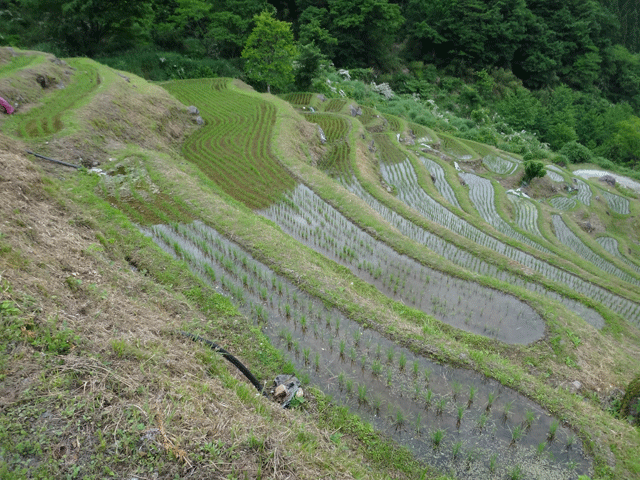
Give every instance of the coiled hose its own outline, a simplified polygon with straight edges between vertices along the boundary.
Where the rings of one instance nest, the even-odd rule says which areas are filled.
[[[180,334],[193,340],[194,341],[199,341],[209,346],[213,350],[219,353],[227,360],[239,369],[245,376],[263,396],[267,396],[262,385],[248,369],[235,357],[223,348],[217,344],[198,335],[183,331],[179,331]]]

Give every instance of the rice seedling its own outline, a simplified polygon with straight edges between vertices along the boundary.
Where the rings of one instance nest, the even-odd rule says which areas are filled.
[[[363,404],[367,403],[367,389],[366,384],[359,384],[358,387],[358,403]]]
[[[395,420],[397,428],[401,428],[405,423],[406,422],[406,418],[405,414],[402,409],[398,408],[396,409]]]
[[[352,346],[349,351],[349,357],[352,363],[355,362],[355,361],[357,357],[357,353],[354,347]]]
[[[490,458],[489,469],[489,471],[494,474],[497,466],[497,454],[495,453],[493,453]]]
[[[510,401],[505,403],[505,404],[503,408],[503,417],[505,420],[507,419],[509,415],[514,402],[513,400]]]
[[[432,443],[433,441],[434,448],[439,448],[445,436],[445,432],[441,429],[436,429],[438,430],[433,431],[431,435]]]
[[[427,384],[429,383],[432,374],[432,370],[429,368],[425,368],[424,372],[424,379]]]
[[[549,428],[549,431],[547,437],[549,441],[552,441],[555,437],[559,424],[559,420],[553,420]]]
[[[392,385],[393,375],[393,373],[391,369],[389,368],[388,367],[386,372],[387,374],[387,385],[390,386]]]
[[[382,403],[381,397],[377,394],[374,397],[372,406],[374,411],[376,415],[378,415],[380,411]]]
[[[457,427],[459,428],[463,417],[465,412],[465,408],[462,406],[458,406],[457,409]]]
[[[436,411],[437,415],[442,415],[443,412],[446,405],[446,398],[442,397],[436,401]]]
[[[425,405],[427,409],[431,406],[433,399],[433,392],[430,390],[428,388],[424,394],[424,399]]]
[[[462,441],[458,441],[456,442],[455,442],[452,448],[452,455],[454,459],[457,459],[460,453],[463,443]]]
[[[355,346],[358,346],[362,335],[362,332],[359,330],[354,330],[352,336],[353,334],[353,338]]]
[[[319,353],[316,352],[314,356],[314,366],[316,370],[319,370],[319,361],[320,357]]]
[[[418,412],[414,421],[414,426],[417,434],[419,435],[421,434],[422,424],[422,414],[419,412]]]
[[[455,401],[461,390],[461,385],[458,381],[454,381],[452,382],[452,386],[453,400]]]
[[[346,343],[344,339],[342,339],[340,340],[339,349],[339,353],[341,358],[344,358]]]
[[[340,372],[338,376],[338,385],[341,390],[345,384],[345,374],[344,372]]]
[[[416,361],[414,361],[413,364],[413,373],[414,377],[417,377],[419,373],[419,363]]]
[[[520,480],[524,478],[524,472],[522,472],[522,469],[520,465],[515,465],[510,471],[508,475],[509,475],[509,479],[514,480]]]
[[[381,356],[381,352],[382,348],[380,344],[378,343],[375,350],[375,355],[378,360]]]
[[[541,456],[544,452],[546,446],[545,442],[540,442],[537,446],[536,450],[536,454],[539,456]]]
[[[380,361],[376,359],[376,360],[373,361],[372,366],[372,371],[373,375],[378,376],[381,374],[382,370],[382,365]]]
[[[353,390],[353,383],[354,383],[352,379],[347,379],[346,382],[346,390],[348,394],[351,394]]]
[[[303,349],[303,353],[304,361],[305,365],[308,365],[309,363],[310,349],[305,347]]]
[[[400,370],[404,371],[407,361],[406,356],[404,352],[402,352],[400,357],[399,360],[399,364]]]
[[[473,386],[470,386],[469,392],[469,396],[467,406],[467,408],[470,408],[475,398],[477,392],[477,388]]]
[[[490,411],[494,402],[496,398],[496,394],[495,392],[492,392],[488,393],[488,399],[486,409],[486,411]]]
[[[477,424],[477,426],[479,430],[483,430],[485,426],[488,419],[488,415],[486,413],[482,413],[478,419]]]
[[[571,449],[575,442],[575,436],[572,434],[570,434],[567,438],[566,443],[566,447],[567,449]]]
[[[391,347],[390,346],[387,350],[386,354],[387,356],[387,363],[389,363],[389,364],[393,362],[394,353],[395,353],[393,348]]]
[[[515,444],[523,435],[523,429],[521,425],[518,425],[512,429],[511,432],[511,445]]]
[[[532,425],[535,420],[535,416],[534,412],[528,409],[527,409],[525,413],[524,425],[526,429],[530,429]]]

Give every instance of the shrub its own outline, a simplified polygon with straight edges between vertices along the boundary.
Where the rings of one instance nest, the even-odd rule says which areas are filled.
[[[593,161],[593,154],[589,148],[575,141],[573,141],[565,144],[561,149],[559,153],[567,157],[571,163],[588,163]]]

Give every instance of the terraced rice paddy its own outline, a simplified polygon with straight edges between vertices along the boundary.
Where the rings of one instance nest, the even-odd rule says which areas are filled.
[[[402,133],[404,129],[403,126],[404,125],[402,120],[398,117],[393,115],[388,114],[384,114],[383,116],[387,121],[389,130],[394,131],[392,132]]]
[[[459,475],[471,475],[480,480],[506,475],[516,464],[531,478],[569,479],[580,473],[589,473],[589,461],[585,459],[581,441],[533,402],[510,389],[471,371],[439,365],[396,345],[375,331],[364,330],[337,310],[300,291],[286,279],[280,277],[201,222],[188,225],[158,225],[146,231],[164,250],[187,262],[194,271],[220,291],[229,295],[242,310],[255,319],[273,343],[285,352],[303,379],[323,386],[325,392],[409,448],[419,457],[433,465]],[[549,431],[556,433],[549,441]]]
[[[419,309],[449,324],[468,331],[511,343],[529,343],[544,335],[544,323],[538,314],[527,305],[512,296],[453,277],[427,267],[395,251],[358,228],[304,185],[300,185],[283,200],[260,212],[266,217],[278,224],[284,231],[300,242],[343,265],[364,280],[374,285],[385,295]]]
[[[593,177],[599,178],[606,175],[613,177],[619,184],[636,192],[640,194],[640,183],[629,178],[611,172],[600,170],[577,170],[573,172],[573,174],[587,179]]]
[[[409,123],[409,127],[411,131],[416,137],[416,143],[427,142],[436,142],[438,138],[436,134],[431,130],[421,125],[413,123]]]
[[[454,191],[447,181],[444,169],[435,161],[420,155],[420,161],[424,164],[426,169],[430,172],[436,188],[447,201],[456,207],[461,208]]]
[[[518,232],[509,225],[498,213],[494,203],[495,191],[493,185],[490,180],[468,173],[459,173],[459,175],[467,184],[469,188],[469,196],[474,206],[484,220],[502,233],[539,250],[550,254],[550,251],[531,239]]]
[[[100,81],[96,67],[86,60],[78,59],[71,59],[68,64],[75,69],[72,84],[47,96],[41,106],[29,110],[26,114],[15,115],[11,118],[19,135],[24,138],[29,139],[48,137],[62,130],[65,126],[63,119],[64,114],[73,109],[78,102],[85,101],[97,87]]]
[[[612,237],[602,236],[595,239],[606,251],[619,258],[623,261],[639,274],[640,274],[640,266],[630,260],[625,256],[621,252],[619,246],[618,240]]]
[[[325,103],[324,107],[324,111],[327,112],[339,112],[346,106],[347,102],[346,100],[338,99],[330,99]]]
[[[548,168],[548,165],[546,168],[547,173],[546,176],[547,176],[553,181],[559,183],[564,182],[564,177],[558,173]]]
[[[4,64],[0,64],[0,78],[6,77],[14,72],[22,69],[28,66],[34,66],[45,61],[45,56],[41,55],[29,55],[23,54],[12,58],[10,62]]]
[[[577,199],[586,206],[590,206],[592,194],[591,189],[587,183],[577,178],[573,178],[573,180],[576,185],[578,189]]]
[[[311,114],[307,114],[305,117],[309,122],[316,123],[321,127],[324,132],[328,142],[333,142],[346,140],[347,137],[351,128],[350,122],[342,116],[324,113],[313,113]]]
[[[489,154],[491,155],[486,155],[483,159],[483,165],[490,171],[499,174],[503,175],[507,175],[513,174],[517,170],[518,166],[517,162],[509,160],[500,156],[493,154]]]
[[[441,151],[461,161],[465,161],[472,160],[476,156],[475,152],[465,145],[456,139],[448,135],[440,134],[439,136],[441,143]]]
[[[186,139],[183,148],[183,155],[195,164],[228,195],[242,202],[251,208],[264,208],[296,185],[295,181],[271,153],[269,145],[275,120],[275,107],[270,103],[227,88],[228,79],[198,79],[176,81],[166,84],[165,88],[183,103],[197,106],[207,124]]]
[[[549,203],[555,208],[559,210],[567,211],[572,209],[577,206],[577,200],[573,197],[557,196],[549,199]]]
[[[606,191],[602,191],[603,197],[607,200],[609,207],[613,212],[624,215],[628,215],[630,212],[630,204],[629,200],[625,198],[618,195],[613,194]]]
[[[574,252],[595,265],[599,268],[626,281],[635,285],[640,285],[639,279],[620,269],[610,262],[594,252],[577,237],[566,225],[559,215],[552,215],[552,221],[556,235],[560,242],[567,246]]]
[[[382,133],[372,135],[377,146],[378,146],[379,154],[383,162],[390,163],[399,163],[407,161],[407,155],[398,148],[393,142],[388,134]]]
[[[515,194],[508,193],[507,198],[514,204],[515,210],[515,223],[522,229],[541,237],[541,233],[538,227],[538,210],[536,206],[532,201]]]
[[[290,93],[283,96],[284,100],[294,105],[305,106],[309,105],[313,99],[314,93],[298,92],[296,93]]]
[[[366,202],[384,218],[406,236],[425,245],[454,263],[483,275],[488,275],[542,294],[559,301],[586,321],[597,328],[602,328],[604,321],[601,315],[577,301],[565,297],[534,282],[526,281],[518,276],[512,275],[445,241],[411,222],[372,196],[361,187],[354,177],[349,181],[343,179],[343,185]],[[442,207],[427,195],[424,202],[429,204],[427,209],[421,210],[419,205],[410,205],[421,213],[428,219],[442,225],[506,256],[517,261],[557,282],[565,284],[574,290],[605,305],[634,323],[640,323],[640,306],[603,288],[586,281],[578,276],[552,266],[538,259],[488,236]]]

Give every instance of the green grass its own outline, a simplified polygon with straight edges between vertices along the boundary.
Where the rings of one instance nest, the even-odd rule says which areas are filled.
[[[20,136],[26,139],[47,138],[60,131],[67,126],[64,118],[82,102],[86,101],[96,90],[101,81],[97,67],[90,62],[83,59],[69,59],[70,66],[76,69],[73,76],[73,81],[63,89],[58,89],[54,86],[51,87],[52,93],[46,96],[41,106],[34,108],[23,114],[12,116],[11,121],[5,128],[10,131],[14,131]]]

